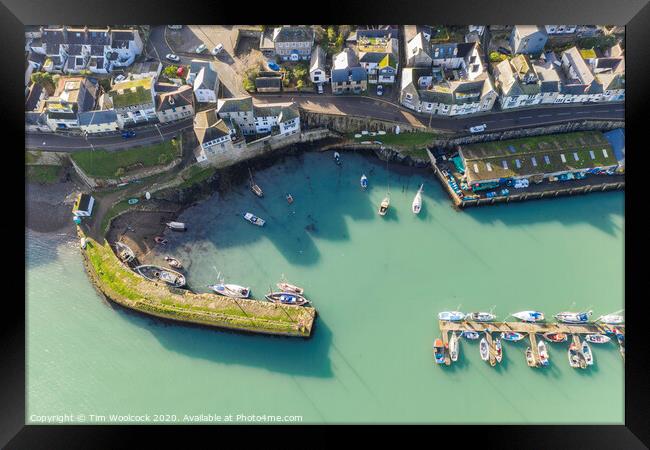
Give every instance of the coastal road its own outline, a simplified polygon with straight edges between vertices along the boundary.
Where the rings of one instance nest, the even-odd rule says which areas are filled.
[[[193,119],[187,118],[173,123],[143,126],[134,128],[137,136],[127,139],[122,138],[120,133],[114,133],[97,136],[90,135],[87,137],[77,134],[49,133],[25,133],[25,148],[30,149],[36,149],[46,151],[71,152],[92,149],[102,149],[113,151],[162,142],[170,139],[184,130],[192,127]]]
[[[316,112],[370,117],[378,119],[410,124],[414,126],[429,126],[435,129],[457,132],[461,132],[474,125],[487,124],[486,132],[590,119],[609,120],[624,120],[624,102],[606,103],[552,105],[506,111],[494,111],[489,113],[455,117],[437,117],[411,111],[397,104],[374,97],[358,96],[327,96],[315,94],[278,95],[266,94],[255,96],[256,101],[262,103],[295,101],[304,109]]]

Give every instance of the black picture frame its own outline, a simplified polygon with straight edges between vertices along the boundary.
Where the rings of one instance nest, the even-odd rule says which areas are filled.
[[[4,60],[2,91],[5,100],[4,132],[15,136],[18,144],[12,148],[5,164],[25,164],[19,143],[24,141],[22,81],[24,74],[24,24],[187,23],[451,23],[507,24],[512,23],[577,23],[626,25],[626,142],[631,151],[627,156],[625,206],[625,261],[627,358],[625,362],[625,423],[621,425],[490,426],[488,439],[483,426],[437,427],[436,434],[463,436],[460,447],[493,446],[500,448],[646,448],[650,443],[647,352],[645,348],[642,307],[645,299],[640,280],[643,271],[632,269],[643,260],[636,243],[645,235],[628,232],[636,226],[644,226],[633,218],[644,205],[642,179],[635,181],[636,173],[640,175],[647,140],[644,135],[650,89],[650,6],[646,0],[619,2],[600,0],[554,0],[532,3],[513,0],[489,3],[484,1],[440,2],[380,0],[342,3],[335,9],[332,4],[313,4],[310,12],[305,3],[287,2],[275,6],[250,4],[240,5],[222,1],[193,1],[188,4],[118,0],[108,2],[4,0],[0,8],[0,31]],[[2,361],[0,373],[0,447],[13,448],[122,448],[135,433],[147,439],[168,439],[168,432],[160,427],[90,426],[25,426],[25,312],[18,293],[4,296],[6,302],[12,302],[14,309],[5,311],[1,334]],[[196,438],[215,431],[215,427],[194,427],[176,426],[175,431],[189,432]],[[7,200],[7,205],[15,214],[26,206],[19,194]],[[218,427],[218,433],[248,433],[240,428]],[[25,232],[20,223],[13,223],[17,229],[5,227],[12,236]],[[14,245],[17,256],[23,250],[17,239]],[[272,427],[252,427],[267,434]],[[608,407],[607,399],[603,399],[602,408]],[[22,183],[19,169],[16,183]]]

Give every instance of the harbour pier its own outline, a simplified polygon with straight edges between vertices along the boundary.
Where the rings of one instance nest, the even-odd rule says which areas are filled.
[[[608,325],[599,323],[573,324],[553,322],[540,322],[536,323],[524,322],[481,322],[469,321],[453,322],[440,320],[439,325],[445,350],[445,365],[451,365],[448,348],[448,332],[455,332],[474,331],[479,333],[484,333],[489,347],[489,362],[492,367],[496,366],[494,342],[492,338],[492,333],[511,332],[516,332],[528,335],[535,362],[539,366],[540,360],[537,345],[537,334],[554,333],[563,333],[570,337],[579,348],[581,335],[592,334],[612,334],[615,328],[620,334],[625,335],[625,325]],[[617,342],[617,338],[613,338],[612,342]],[[624,356],[624,349],[620,353]]]

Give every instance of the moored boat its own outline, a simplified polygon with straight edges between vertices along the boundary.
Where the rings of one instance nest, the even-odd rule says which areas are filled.
[[[502,332],[500,337],[504,340],[512,342],[516,342],[522,340],[525,336],[524,334],[516,332]]]
[[[360,181],[361,188],[364,190],[366,190],[368,186],[368,179],[365,174],[362,174]]]
[[[502,350],[502,346],[501,339],[497,337],[497,338],[494,339],[495,353],[495,358],[498,363],[501,363],[503,355]]]
[[[496,319],[496,315],[486,312],[473,312],[466,315],[464,320],[468,321],[485,322],[493,321]]]
[[[467,330],[461,333],[461,335],[465,338],[471,340],[477,340],[480,336],[478,332],[474,331]]]
[[[422,195],[423,185],[422,183],[419,189],[416,194],[412,203],[412,211],[414,214],[418,214],[421,210],[422,204]]]
[[[532,349],[528,346],[525,353],[526,359],[526,361],[529,367],[537,367],[537,365],[535,361]]]
[[[512,314],[512,316],[525,322],[538,322],[544,320],[544,313],[537,311],[521,311]]]
[[[604,315],[599,317],[596,321],[596,322],[600,322],[606,324],[615,325],[620,324],[624,322],[624,318],[622,315],[614,314],[607,314],[609,315]]]
[[[623,334],[617,333],[616,335],[617,341],[619,344],[619,350],[623,358],[625,357],[625,338]]]
[[[592,314],[592,311],[588,311],[584,312],[563,312],[559,313],[554,316],[557,321],[565,323],[588,323],[589,319]]]
[[[131,248],[127,245],[121,242],[115,242],[116,252],[117,250],[117,255],[119,259],[126,263],[130,262],[135,258],[135,254]]]
[[[301,306],[309,302],[304,296],[299,294],[286,292],[275,292],[273,293],[266,294],[266,299],[272,302],[277,303],[292,305]]]
[[[607,343],[611,341],[611,338],[608,336],[600,334],[588,334],[590,335],[585,335],[585,340],[588,342],[598,344],[602,344]]]
[[[186,231],[187,229],[185,223],[172,221],[172,222],[165,223],[167,224],[165,225],[173,231]]]
[[[256,196],[261,198],[264,195],[262,190],[260,186],[256,184],[253,178],[250,168],[249,167],[250,182],[250,186],[251,190]]]
[[[185,276],[180,273],[173,270],[153,265],[142,265],[135,268],[135,271],[150,281],[162,281],[174,287],[182,287],[186,284]]]
[[[385,216],[388,210],[390,204],[390,200],[389,197],[385,197],[382,201],[379,208],[378,212],[380,216]]]
[[[538,346],[538,350],[539,358],[541,365],[546,366],[550,365],[549,364],[549,357],[546,345],[543,340],[539,340],[537,346]]]
[[[155,238],[154,236],[154,240],[157,244],[166,245],[168,242],[168,240],[160,236],[156,236]]]
[[[275,285],[281,290],[281,291],[303,295],[304,291],[304,289],[295,285],[285,282],[280,282]]]
[[[438,315],[439,320],[456,322],[454,321],[460,321],[464,320],[465,316],[465,314],[459,311],[443,311],[445,312],[440,312]]]
[[[593,357],[590,346],[589,345],[584,339],[581,344],[581,351],[587,365],[593,365],[594,360]]]
[[[483,338],[481,338],[479,347],[480,351],[480,355],[482,360],[487,361],[489,358],[489,349],[487,341],[484,336]]]
[[[177,269],[183,269],[181,262],[177,259],[169,256],[165,256],[164,258],[167,263],[168,263],[170,267]]]
[[[578,348],[574,343],[571,343],[568,350],[568,357],[571,368],[586,368],[586,362],[584,357]]]
[[[229,284],[219,283],[212,285],[208,285],[208,287],[217,293],[228,297],[235,298],[248,298],[250,295],[250,288],[234,284]]]
[[[543,334],[544,338],[551,342],[558,343],[567,341],[568,337],[566,334],[557,332],[548,332]]]
[[[286,197],[288,204],[292,204],[294,200],[291,194],[287,192]]]
[[[334,154],[334,159],[337,165],[341,165],[341,161],[339,152],[335,151]]]
[[[264,226],[265,222],[264,220],[256,216],[249,212],[246,212],[243,216],[243,218],[253,224],[261,227]]]
[[[453,331],[450,339],[449,342],[449,351],[450,357],[453,362],[457,361],[459,354],[459,339],[457,333]]]
[[[444,350],[444,346],[442,340],[439,338],[434,341],[433,351],[435,362],[439,364],[443,364],[445,361]]]

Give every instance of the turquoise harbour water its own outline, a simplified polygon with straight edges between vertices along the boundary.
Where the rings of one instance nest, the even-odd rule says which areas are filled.
[[[161,322],[111,306],[97,295],[84,273],[77,243],[56,235],[27,234],[27,422],[35,423],[40,415],[83,414],[87,424],[91,415],[104,415],[108,424],[112,414],[170,414],[182,423],[185,415],[246,415],[301,416],[304,423],[624,423],[624,364],[615,345],[592,345],[596,366],[582,372],[569,368],[565,344],[550,345],[551,368],[534,370],[527,367],[524,355],[526,343],[504,343],[504,364],[493,369],[480,359],[477,341],[462,341],[459,362],[447,368],[433,365],[432,342],[439,334],[436,312],[459,308],[464,311],[493,309],[500,319],[517,310],[540,309],[549,316],[561,310],[592,308],[595,315],[623,309],[624,193],[617,192],[455,211],[431,172],[389,167],[376,159],[344,153],[342,169],[333,164],[331,154],[306,153],[254,174],[267,195],[257,200],[243,184],[221,198],[218,194],[183,213],[179,220],[189,223],[188,233],[170,235],[170,251],[189,265],[189,285],[200,291],[221,272],[227,281],[251,286],[258,299],[284,274],[289,281],[302,285],[320,313],[311,340],[234,334]],[[424,183],[424,207],[419,217],[410,213],[410,204],[419,184]],[[268,221],[261,230],[237,215],[248,210]],[[376,208],[390,187],[391,205],[387,218],[378,217]],[[358,181],[363,172],[369,177],[370,191],[361,192]],[[291,191],[296,201],[289,207],[283,195]]]

